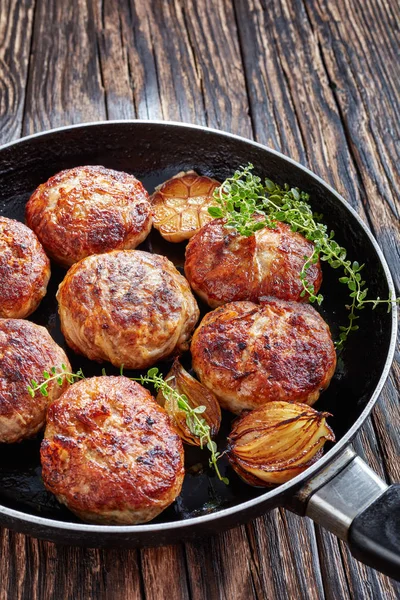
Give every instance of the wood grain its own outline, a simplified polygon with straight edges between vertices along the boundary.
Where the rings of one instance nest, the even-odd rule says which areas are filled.
[[[395,265],[399,263],[400,249],[396,241],[399,228],[400,211],[397,192],[400,182],[399,149],[400,129],[400,108],[398,100],[398,83],[400,72],[398,36],[395,32],[394,17],[387,3],[379,3],[369,0],[363,3],[362,11],[354,0],[345,0],[334,7],[327,1],[307,3],[309,18],[319,42],[329,80],[335,84],[332,88],[341,116],[350,152],[362,186],[363,203],[367,207],[371,225],[384,251]],[[329,52],[326,46],[327,26],[329,27]],[[399,285],[399,274],[395,269],[394,276]],[[352,45],[343,43],[344,39],[352,40]],[[348,18],[349,12],[354,18]]]
[[[93,2],[57,2],[53,0],[39,0],[36,4],[26,97],[22,131],[23,135],[68,124],[106,119],[105,97],[98,57]]]
[[[304,519],[280,509],[271,512],[247,526],[250,544],[258,575],[262,588],[264,598],[280,598],[289,600],[298,596],[300,590],[303,595],[307,589],[308,598],[317,600],[324,597],[323,586],[313,524],[308,519]]]
[[[254,574],[253,565],[245,528],[240,527],[215,536],[209,539],[186,545],[188,564],[188,572],[191,592],[193,599],[212,598],[220,598],[226,600],[233,598],[240,600],[250,600],[261,597],[257,592],[257,585],[254,581]]]
[[[32,27],[35,3],[30,0],[2,0],[0,11],[0,108],[0,144],[5,143],[21,136],[24,107],[26,96],[25,92],[30,58],[30,50],[32,35]]]
[[[360,169],[348,140],[348,127],[345,108],[339,103],[323,49],[322,38],[326,48],[331,47],[333,34],[332,27],[336,26],[336,19],[326,19],[328,2],[320,12],[326,17],[320,23],[319,36],[311,19],[315,17],[310,3],[294,2],[265,3],[257,0],[235,0],[237,19],[248,80],[255,85],[249,85],[249,102],[254,108],[251,113],[256,137],[267,144],[276,141],[266,139],[262,129],[263,115],[258,109],[261,98],[273,98],[279,83],[284,80],[291,101],[279,103],[282,122],[278,131],[286,131],[278,149],[296,158],[292,150],[301,148],[299,159],[333,185],[357,210],[371,226],[379,222],[374,232],[380,242],[387,228],[392,232],[398,225],[398,220],[392,212],[385,211],[386,227],[382,227],[380,211],[375,204],[386,200],[375,194],[370,198],[360,174]],[[381,448],[385,446],[385,453],[390,456],[390,472],[397,471],[399,449],[399,437],[395,432],[400,430],[400,420],[394,382],[391,377],[372,419],[368,421],[355,442],[356,451],[384,478],[390,478]],[[331,554],[336,544],[326,536],[319,536],[319,543],[324,546],[320,552]],[[346,81],[346,93],[352,97],[353,117],[357,86],[350,76]],[[395,272],[399,262],[389,245],[383,248]],[[381,104],[378,93],[385,95],[384,88],[380,90],[373,84],[375,97],[370,103]],[[383,169],[372,169],[372,176],[380,180],[386,176]],[[359,12],[352,6],[346,6],[355,17],[351,21],[354,27]],[[260,41],[256,47],[243,41],[255,38]],[[364,135],[367,127],[360,131],[353,126],[353,135]],[[340,66],[342,76],[348,72],[343,61]],[[337,41],[353,39],[348,32]],[[358,564],[353,561],[352,572],[358,573]],[[392,593],[391,584],[386,580],[387,594]],[[389,198],[388,203],[396,207],[396,198]],[[345,563],[353,560],[347,552],[344,556]],[[360,39],[365,39],[369,34],[365,28]],[[360,148],[364,140],[359,137],[356,144]],[[368,121],[369,115],[363,111],[364,122]],[[333,65],[333,52],[327,52]],[[359,101],[359,111],[363,110],[363,103]],[[380,438],[375,435],[379,424]],[[341,23],[349,21],[342,15]],[[392,234],[393,243],[399,237]],[[369,165],[363,164],[363,172]],[[367,78],[364,87],[370,84]],[[374,80],[372,72],[369,77]]]
[[[133,88],[133,82],[131,78],[130,65],[128,61],[128,49],[125,40],[126,33],[124,27],[131,27],[127,2],[113,2],[100,0],[94,4],[97,55],[102,84],[104,91],[106,114],[108,119],[132,119],[138,116],[135,108]]]
[[[399,79],[398,40],[399,5],[385,0],[191,0],[79,0],[70,3],[53,0],[0,0],[0,134],[3,142],[50,127],[107,118],[162,118],[204,124],[254,138],[290,155],[318,173],[348,199],[374,231],[393,270],[397,284],[400,280],[399,253],[399,123],[398,84]],[[139,551],[95,550],[63,547],[0,530],[0,600],[72,598],[220,599],[394,599],[400,596],[400,586],[353,560],[344,544],[309,521],[277,509],[246,526],[193,543]],[[374,413],[354,443],[357,450],[384,479],[400,480],[400,454],[399,366],[397,362]]]
[[[187,600],[189,597],[184,550],[181,545],[161,547],[160,548],[144,549],[140,551],[141,559],[141,566],[143,581],[143,589],[145,597],[151,600],[166,600],[170,598],[181,598]]]
[[[397,190],[400,184],[400,130],[398,92],[400,69],[399,60],[389,60],[399,54],[398,38],[393,27],[395,16],[388,3],[369,1],[363,3],[363,10],[359,10],[358,3],[351,0],[333,6],[328,2],[315,2],[306,4],[311,27],[318,38],[326,70],[343,124],[350,156],[358,175],[362,202],[368,216],[368,222],[390,265],[398,296],[400,284],[400,263],[399,226],[400,204]],[[385,455],[391,459],[383,463],[388,481],[398,481],[400,473],[399,461],[400,439],[397,433],[400,429],[400,413],[398,409],[399,385],[399,359],[397,355],[391,375],[373,415],[372,424],[380,450],[379,455]],[[373,460],[377,452],[370,452],[367,459]],[[342,42],[351,39],[352,45]],[[352,19],[346,18],[350,12]]]

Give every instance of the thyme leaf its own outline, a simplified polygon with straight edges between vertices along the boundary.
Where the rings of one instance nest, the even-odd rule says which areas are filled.
[[[40,383],[33,379],[31,381],[27,386],[28,392],[33,399],[35,396],[36,392],[40,392],[44,396],[48,396],[48,384],[54,380],[60,386],[62,386],[65,380],[70,384],[72,384],[77,380],[86,378],[85,377],[81,368],[75,373],[68,371],[67,366],[63,364],[58,367],[55,366],[51,367],[50,371],[43,371],[43,381]]]
[[[300,296],[309,295],[309,301],[320,305],[323,300],[322,294],[317,294],[313,286],[307,279],[307,272],[319,259],[326,262],[334,269],[341,269],[342,275],[338,280],[348,287],[350,300],[348,307],[348,325],[340,327],[339,339],[335,343],[337,350],[342,350],[350,332],[358,330],[358,325],[354,324],[358,317],[356,311],[364,309],[367,304],[371,304],[373,309],[379,304],[386,305],[389,313],[393,304],[400,304],[400,298],[374,299],[367,299],[368,288],[361,275],[364,265],[348,259],[346,250],[334,240],[335,232],[329,230],[321,220],[322,216],[313,212],[309,204],[309,194],[285,184],[283,188],[269,179],[264,180],[253,174],[254,166],[250,163],[245,167],[239,168],[213,192],[217,205],[208,209],[210,215],[216,218],[225,218],[227,227],[235,228],[241,236],[250,236],[264,227],[275,228],[277,222],[287,223],[293,232],[298,232],[315,245],[311,256],[305,257],[300,276],[303,289]]]
[[[188,398],[183,394],[181,394],[169,385],[156,366],[147,371],[147,374],[136,378],[129,378],[142,384],[152,384],[157,392],[160,390],[166,399],[174,399],[180,409],[186,413],[186,422],[188,427],[192,434],[199,438],[201,448],[207,447],[211,454],[209,461],[209,465],[214,469],[219,479],[227,485],[229,484],[229,480],[221,475],[217,464],[217,460],[221,455],[218,451],[216,443],[211,438],[211,430],[205,419],[200,415],[206,411],[206,406],[200,406],[193,408],[190,404]]]
[[[193,408],[190,404],[187,397],[173,389],[164,378],[157,367],[153,367],[147,371],[146,375],[142,375],[134,378],[128,378],[143,384],[152,384],[157,392],[161,390],[163,394],[167,399],[172,398],[176,400],[178,407],[186,413],[186,422],[188,427],[192,434],[199,438],[201,448],[207,447],[211,454],[209,461],[209,465],[214,469],[219,479],[227,485],[229,484],[229,480],[221,475],[217,464],[217,460],[221,455],[218,451],[216,443],[211,438],[211,430],[205,419],[201,416],[206,410],[206,406],[198,406]],[[33,379],[27,387],[29,393],[33,398],[38,390],[44,396],[48,396],[48,384],[52,381],[56,381],[59,386],[63,385],[64,380],[71,384],[80,379],[85,378],[81,368],[75,373],[69,372],[63,363],[60,367],[53,367],[48,371],[43,371],[43,382],[39,383]],[[120,371],[120,375],[123,375],[123,365],[121,365]],[[106,376],[106,371],[103,367],[102,375]]]

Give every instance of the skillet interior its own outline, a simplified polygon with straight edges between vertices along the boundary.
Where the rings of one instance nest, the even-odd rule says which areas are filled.
[[[364,277],[368,283],[370,297],[388,297],[388,285],[380,260],[369,238],[356,219],[324,185],[307,172],[283,157],[240,139],[222,135],[214,131],[188,128],[170,124],[128,122],[102,124],[57,131],[3,148],[0,152],[0,214],[23,221],[25,203],[37,185],[62,169],[85,164],[98,164],[132,173],[142,181],[150,193],[157,184],[181,170],[193,169],[222,181],[238,166],[252,162],[258,175],[269,177],[279,183],[287,182],[310,193],[314,210],[324,213],[324,221],[335,231],[338,242],[347,248],[349,258],[365,262]],[[360,331],[352,335],[340,359],[337,371],[329,388],[317,403],[316,408],[333,413],[330,423],[338,440],[342,438],[360,415],[378,383],[385,365],[391,338],[391,317],[383,307],[372,311],[367,309],[360,314]],[[0,446],[0,504],[26,513],[76,523],[76,518],[45,491],[40,478],[39,439],[18,444]],[[206,469],[207,453],[188,447],[187,465],[191,473],[186,477],[182,495],[175,504],[159,516],[153,523],[174,521],[238,504],[265,493],[241,482],[222,460],[222,468],[232,483],[227,487]],[[86,375],[100,374],[102,367],[75,355],[66,348],[60,331],[55,298],[56,289],[65,271],[53,266],[51,280],[46,298],[30,319],[48,327],[55,340],[66,349],[74,368],[82,367]],[[347,300],[346,287],[336,281],[339,274],[326,266],[322,291],[326,298],[321,311],[336,336],[339,325],[346,322],[345,304]],[[179,268],[183,263],[184,245],[167,244],[155,231],[140,248],[167,255]],[[229,430],[230,416],[225,413],[223,426],[219,437],[221,448]],[[108,374],[116,370],[106,364]]]

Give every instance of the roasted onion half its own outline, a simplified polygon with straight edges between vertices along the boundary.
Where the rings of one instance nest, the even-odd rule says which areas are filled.
[[[210,430],[210,438],[214,437],[219,431],[221,420],[221,410],[218,401],[213,393],[193,377],[183,368],[177,358],[165,379],[169,386],[180,394],[185,396],[191,408],[205,407],[204,411],[198,414],[199,419],[204,419]],[[188,419],[188,413],[179,407],[177,399],[174,395],[170,394],[165,396],[161,389],[156,397],[157,401],[166,411],[172,420],[177,432],[185,443],[192,445],[201,446],[200,438],[193,432],[189,426]]]
[[[228,458],[232,466],[242,479],[251,485],[262,487],[284,483],[299,474],[319,459],[322,454],[322,448],[327,440],[334,441],[335,437],[331,429],[326,422],[326,418],[331,415],[325,412],[319,412],[304,404],[297,404],[280,401],[269,403],[244,415],[236,420],[228,440]]]

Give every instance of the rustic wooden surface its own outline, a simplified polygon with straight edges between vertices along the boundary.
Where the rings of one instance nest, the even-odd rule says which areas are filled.
[[[399,244],[400,134],[399,95],[400,68],[399,49],[400,4],[391,0],[163,0],[0,0],[0,138],[2,143],[52,127],[88,121],[119,118],[152,118],[178,120],[212,126],[253,138],[283,152],[311,168],[342,193],[364,218],[381,244],[398,285],[400,276]],[[183,599],[348,599],[398,599],[400,588],[394,582],[353,560],[344,544],[309,521],[278,509],[250,524],[203,541],[156,549],[109,551],[60,547],[5,530],[0,531],[0,600],[8,599]],[[400,479],[399,365],[397,361],[376,409],[355,441],[356,450],[389,482]]]

